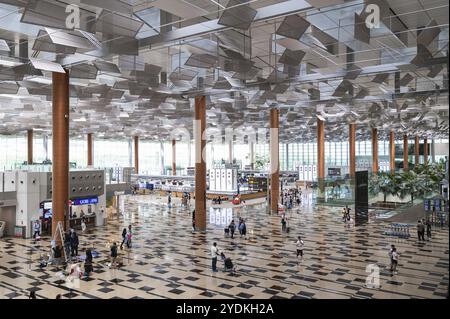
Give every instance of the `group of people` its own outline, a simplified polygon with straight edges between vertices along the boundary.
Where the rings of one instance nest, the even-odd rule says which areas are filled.
[[[245,221],[241,216],[239,219],[238,227],[237,225],[237,227],[240,234],[241,238],[244,237],[246,240],[247,227]],[[230,223],[225,229],[224,231],[226,236],[230,235],[231,238],[234,238],[234,234],[236,229],[236,224],[233,218]]]
[[[283,191],[283,193],[281,196],[281,204],[286,206],[289,209],[293,208],[294,204],[295,205],[299,206],[301,203],[301,197],[302,193],[301,189],[293,188],[288,190]]]
[[[64,246],[66,257],[70,256],[71,258],[78,256],[79,239],[77,234],[75,230],[74,229],[70,229],[65,235],[64,242]]]
[[[421,241],[425,241],[425,230],[427,235],[427,240],[430,240],[431,238],[431,232],[432,226],[430,220],[428,219],[423,218],[422,220],[418,220],[417,226],[418,240]]]

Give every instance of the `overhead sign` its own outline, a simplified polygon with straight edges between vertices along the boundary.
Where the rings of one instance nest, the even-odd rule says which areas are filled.
[[[91,197],[91,198],[73,199],[72,201],[72,205],[82,205],[97,204],[98,202],[98,197]]]

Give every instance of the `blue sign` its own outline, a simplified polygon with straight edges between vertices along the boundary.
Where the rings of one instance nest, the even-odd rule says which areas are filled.
[[[435,211],[441,211],[441,200],[439,199],[435,199],[434,207],[435,205]]]
[[[424,209],[426,212],[430,211],[430,201],[428,200],[424,200]]]
[[[72,200],[72,205],[82,205],[97,204],[98,202],[98,197],[93,197],[89,198],[77,199]]]

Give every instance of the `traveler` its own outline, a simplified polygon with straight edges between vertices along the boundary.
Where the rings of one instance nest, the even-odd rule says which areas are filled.
[[[195,219],[196,218],[192,218],[192,233],[194,233],[196,228]]]
[[[239,228],[241,236],[241,237],[243,236],[245,240],[246,238],[246,225],[244,219],[242,219]]]
[[[62,299],[62,295],[61,294],[57,294],[55,299]]]
[[[71,234],[68,230],[65,234],[64,243],[64,250],[66,259],[70,256],[71,250]]]
[[[29,299],[37,299],[36,296],[35,291],[30,291],[29,295]]]
[[[394,249],[396,248],[395,245],[391,245],[391,248],[388,254],[390,259],[390,270],[392,274],[394,266],[393,258],[393,254],[392,254]]]
[[[229,226],[229,227],[231,238],[234,238],[234,234],[236,226],[234,220],[232,220]]]
[[[429,219],[427,219],[426,224],[427,239],[430,240],[432,236],[431,233],[431,223]]]
[[[397,269],[399,254],[397,252],[396,247],[392,248],[392,267],[391,271],[392,273],[391,275],[397,274]]]
[[[214,242],[212,247],[211,248],[212,267],[212,271],[215,272],[217,272],[217,259],[219,255],[219,250],[218,250],[216,242]]]
[[[120,246],[121,251],[123,249],[123,245],[126,241],[127,237],[127,228],[123,228],[121,236],[122,236],[122,242]]]
[[[284,215],[284,213],[281,220],[282,228],[282,232],[286,232],[286,219]]]
[[[303,259],[303,254],[304,242],[301,237],[302,236],[298,236],[298,239],[296,243],[297,256],[297,260],[300,255],[301,259],[302,261]]]
[[[33,233],[33,238],[38,239],[40,236],[41,229],[41,225],[39,221],[40,220],[36,220],[33,225],[34,235]]]
[[[421,240],[425,240],[424,237],[425,227],[422,223],[421,220],[418,220],[417,227],[418,240],[421,241]]]
[[[132,240],[132,235],[130,227],[126,235],[126,244],[127,248],[131,248]]]
[[[78,256],[78,253],[79,239],[75,231],[74,230],[70,236],[71,255],[72,256]]]
[[[114,241],[110,248],[111,254],[111,266],[109,267],[114,267],[115,265],[116,259],[118,254],[117,251],[117,246],[115,242]]]

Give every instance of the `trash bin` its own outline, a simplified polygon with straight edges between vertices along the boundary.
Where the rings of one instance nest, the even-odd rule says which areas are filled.
[[[0,238],[4,237],[5,233],[6,223],[5,221],[0,221]]]

